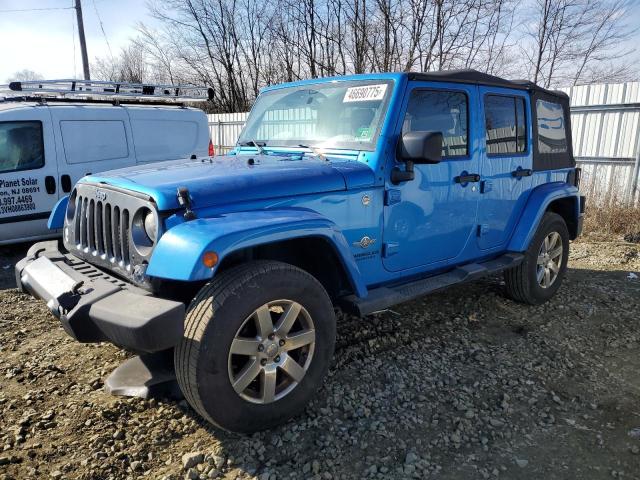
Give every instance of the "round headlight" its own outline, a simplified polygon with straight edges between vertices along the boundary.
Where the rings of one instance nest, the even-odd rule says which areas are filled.
[[[157,224],[156,217],[153,212],[149,211],[144,218],[144,228],[145,232],[151,241],[155,243],[157,236]]]

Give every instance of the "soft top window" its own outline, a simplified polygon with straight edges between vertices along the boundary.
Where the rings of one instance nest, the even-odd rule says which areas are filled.
[[[567,152],[567,143],[564,111],[562,105],[549,101],[538,99],[536,104],[538,139],[538,151],[542,154],[554,154]]]
[[[15,122],[0,122],[0,173],[36,169],[40,168],[44,166],[44,151],[41,121],[17,121]]]
[[[522,97],[499,95],[486,95],[485,100],[485,108],[486,146],[488,155],[499,155],[523,153],[527,151],[525,120],[525,103]]]

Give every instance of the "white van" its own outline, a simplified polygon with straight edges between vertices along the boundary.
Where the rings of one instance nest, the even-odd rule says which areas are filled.
[[[58,200],[70,192],[74,184],[85,175],[143,163],[171,160],[193,156],[205,156],[212,153],[207,118],[202,110],[173,104],[159,104],[102,102],[84,100],[70,101],[68,97],[63,100],[19,98],[0,98],[0,245],[54,237],[60,232],[47,230],[47,220],[52,209]]]

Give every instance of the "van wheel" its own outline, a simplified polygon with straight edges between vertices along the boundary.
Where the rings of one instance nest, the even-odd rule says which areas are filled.
[[[175,350],[175,365],[178,382],[189,404],[203,417],[217,427],[230,431],[247,433],[266,429],[282,423],[302,410],[315,394],[327,372],[335,344],[336,320],[330,299],[321,284],[307,272],[288,264],[271,261],[256,261],[223,272],[202,288],[189,306],[185,322],[185,335]]]
[[[505,271],[504,275],[507,295],[516,301],[533,305],[544,303],[556,293],[562,282],[566,272],[569,250],[569,235],[565,221],[560,215],[550,212],[546,212],[525,254],[525,259],[519,266]]]

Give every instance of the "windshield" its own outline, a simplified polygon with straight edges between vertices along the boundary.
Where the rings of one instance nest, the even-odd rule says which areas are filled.
[[[239,144],[267,146],[295,146],[365,150],[373,150],[383,122],[392,89],[392,80],[370,80],[368,81],[336,81],[279,89],[263,93],[259,95],[238,141]]]

